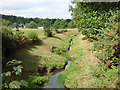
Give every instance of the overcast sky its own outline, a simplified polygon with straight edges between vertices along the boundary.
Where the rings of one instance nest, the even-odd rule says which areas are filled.
[[[61,18],[67,19],[71,18],[70,12],[68,11],[69,9],[69,5],[71,0],[0,0],[0,14],[13,15],[27,17],[31,17],[36,18],[34,17],[45,18],[59,18],[63,19]]]

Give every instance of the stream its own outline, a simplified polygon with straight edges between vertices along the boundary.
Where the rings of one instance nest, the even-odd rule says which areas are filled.
[[[44,88],[65,88],[64,85],[61,84],[57,82],[57,77],[59,74],[64,72],[64,71],[60,71],[62,72],[59,72],[53,75],[49,78],[49,80],[48,84],[43,87]],[[65,70],[70,66],[71,61],[68,61],[67,65],[65,66]],[[72,40],[71,38],[69,50],[71,50],[72,44]]]

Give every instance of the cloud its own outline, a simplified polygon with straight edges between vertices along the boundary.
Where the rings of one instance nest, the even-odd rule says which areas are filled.
[[[68,12],[70,0],[1,0],[0,3],[1,8],[2,6],[2,10],[0,10],[0,13],[5,14],[14,15],[28,17],[32,17],[47,18],[47,17],[50,18],[71,18],[70,13],[71,12]]]

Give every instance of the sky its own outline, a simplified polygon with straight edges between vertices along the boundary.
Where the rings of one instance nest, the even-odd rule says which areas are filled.
[[[69,8],[69,5],[71,1],[72,0],[0,0],[0,14],[11,15],[26,17],[33,18],[37,17],[40,18],[55,18],[66,19],[70,19],[72,18],[69,11],[68,12]]]

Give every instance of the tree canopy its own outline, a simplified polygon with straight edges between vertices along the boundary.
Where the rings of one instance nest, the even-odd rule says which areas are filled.
[[[33,21],[31,21],[27,26],[27,28],[38,28],[37,24]]]

